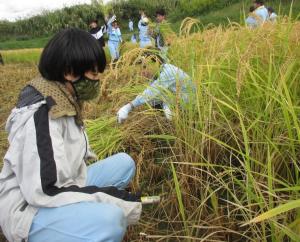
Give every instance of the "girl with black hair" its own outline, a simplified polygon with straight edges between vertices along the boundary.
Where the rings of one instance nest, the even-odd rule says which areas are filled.
[[[141,205],[139,197],[124,190],[134,175],[135,171],[135,164],[131,157],[123,152],[89,166],[84,163],[90,159],[95,159],[95,155],[91,152],[86,134],[84,130],[80,103],[96,97],[99,90],[99,72],[103,72],[106,64],[104,51],[94,38],[87,32],[77,29],[67,29],[60,32],[53,37],[44,49],[40,59],[39,68],[40,75],[34,79],[21,91],[17,105],[12,111],[7,121],[6,128],[8,133],[9,147],[4,159],[3,167],[0,176],[0,223],[3,233],[10,242],[36,242],[49,241],[54,242],[121,241],[126,230],[127,225],[137,223],[141,212]]]
[[[105,24],[100,27],[98,26],[98,22],[97,20],[93,20],[91,21],[89,26],[90,28],[89,32],[93,37],[97,39],[99,43],[102,48],[105,46],[104,34],[105,34],[107,30],[106,29],[106,24]]]

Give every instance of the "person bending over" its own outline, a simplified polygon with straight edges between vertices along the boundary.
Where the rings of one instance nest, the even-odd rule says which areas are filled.
[[[120,124],[127,119],[129,114],[134,108],[138,107],[147,103],[153,107],[158,107],[162,109],[166,117],[170,120],[172,119],[172,115],[171,106],[174,105],[174,98],[169,96],[170,93],[174,96],[178,95],[183,102],[184,103],[190,102],[193,98],[192,96],[195,92],[195,87],[190,77],[183,70],[176,66],[171,64],[165,63],[164,58],[157,54],[151,59],[158,64],[158,70],[154,72],[152,76],[157,76],[147,88],[139,95],[132,101],[120,108],[117,114],[117,119]],[[142,72],[142,75],[146,76],[145,74],[147,73],[147,78],[149,73],[146,72]]]

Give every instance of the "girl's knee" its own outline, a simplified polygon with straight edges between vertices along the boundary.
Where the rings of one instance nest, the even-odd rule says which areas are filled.
[[[72,204],[57,208],[45,209],[41,209],[35,218],[30,231],[29,240],[30,242],[39,241],[46,241],[46,238],[55,237],[55,241],[75,242],[92,241],[99,242],[103,241],[112,242],[118,242],[122,240],[127,228],[127,221],[122,209],[115,205],[102,203],[90,202],[81,202],[79,203]]]
[[[111,242],[121,241],[126,231],[127,225],[127,221],[122,210],[118,207],[114,205],[106,204],[101,204],[100,210],[98,211],[97,216],[98,220],[94,222],[99,226],[99,238],[101,237],[104,239],[100,241],[113,241]]]
[[[125,170],[130,170],[135,171],[135,162],[131,156],[130,156],[126,153],[123,152],[121,153],[116,154],[117,158],[118,158],[118,162],[120,162],[120,164],[121,164],[123,168],[128,168]]]

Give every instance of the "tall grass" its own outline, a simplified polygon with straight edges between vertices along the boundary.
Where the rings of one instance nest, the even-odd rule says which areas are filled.
[[[300,214],[298,209],[299,189],[300,126],[299,122],[300,68],[300,23],[285,17],[276,25],[267,24],[258,29],[251,30],[233,23],[226,27],[205,28],[203,32],[192,33],[198,22],[192,19],[185,21],[179,38],[172,43],[169,52],[171,62],[186,71],[191,77],[197,88],[190,103],[181,103],[177,95],[169,96],[173,101],[172,109],[173,113],[172,121],[166,120],[161,113],[146,106],[135,110],[124,124],[117,125],[115,115],[119,108],[134,98],[151,81],[140,77],[142,67],[132,60],[141,50],[128,50],[114,69],[108,68],[101,78],[102,83],[100,99],[85,105],[86,117],[93,120],[87,121],[87,128],[92,146],[102,158],[119,151],[126,151],[135,158],[137,169],[137,173],[131,189],[142,190],[144,194],[161,195],[163,201],[157,206],[144,207],[142,218],[138,226],[130,228],[127,237],[128,241],[289,241],[300,241]],[[269,212],[263,218],[273,218],[250,223],[248,222],[265,212]],[[143,232],[144,238],[140,239],[139,232]]]
[[[170,125],[156,111],[140,109],[121,129],[126,135],[130,131],[139,147],[135,149],[131,137],[122,136],[122,148],[135,155],[139,167],[144,167],[145,171],[140,171],[140,181],[146,179],[149,183],[142,183],[142,188],[151,194],[161,193],[164,199],[158,208],[150,211],[146,210],[139,229],[147,234],[146,238],[160,241],[299,241],[299,212],[286,205],[282,214],[275,210],[277,216],[259,223],[246,223],[261,213],[271,210],[279,205],[299,199],[299,145],[300,135],[299,116],[300,44],[300,23],[285,19],[275,25],[267,24],[257,30],[251,30],[233,23],[226,28],[218,27],[207,29],[200,33],[189,33],[197,22],[190,18],[182,28],[181,37],[174,41],[169,52],[171,61],[189,73],[197,87],[196,96],[188,105],[176,102],[175,94],[172,108],[174,116]],[[113,111],[130,100],[133,95],[130,87],[142,82],[127,64],[124,69],[121,62],[116,71],[114,86],[123,90],[120,103],[120,91],[117,98],[111,91],[111,100],[118,98]]]

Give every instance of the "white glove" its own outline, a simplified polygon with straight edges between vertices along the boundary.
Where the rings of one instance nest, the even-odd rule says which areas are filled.
[[[119,123],[121,123],[127,119],[128,117],[129,112],[132,110],[132,106],[129,102],[129,104],[127,104],[121,108],[119,110],[117,113],[117,119]]]
[[[165,104],[163,104],[163,111],[166,118],[171,121],[172,119],[172,112],[169,107]]]
[[[109,25],[116,20],[116,15],[114,15],[107,21],[107,25]]]

